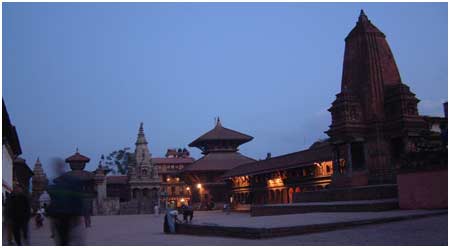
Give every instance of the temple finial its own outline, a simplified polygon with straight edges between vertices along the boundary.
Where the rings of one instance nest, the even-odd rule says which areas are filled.
[[[147,144],[147,141],[145,137],[143,126],[143,122],[141,122],[140,125],[138,133],[138,140],[137,138],[136,144]]]
[[[361,9],[359,18],[358,20],[359,22],[368,21],[368,18],[363,9]]]
[[[77,146],[76,149],[76,153],[79,153],[79,150]]]
[[[216,120],[216,126],[221,126],[220,117],[218,116]]]
[[[139,133],[142,134],[144,133],[143,125],[143,121],[142,123],[141,121],[139,129]]]

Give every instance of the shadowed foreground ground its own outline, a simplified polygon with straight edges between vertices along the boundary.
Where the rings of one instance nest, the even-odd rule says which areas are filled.
[[[93,216],[92,221],[92,227],[86,230],[86,245],[448,245],[448,239],[448,215],[442,215],[412,220],[365,226],[328,232],[261,240],[255,240],[215,237],[204,237],[184,235],[167,235],[162,232],[162,216],[156,217],[152,215],[122,215],[120,216]],[[55,245],[51,238],[47,220],[44,227],[38,230],[33,227],[30,228],[32,245]],[[219,218],[227,218],[221,212],[196,212],[198,218],[212,218],[214,214]]]

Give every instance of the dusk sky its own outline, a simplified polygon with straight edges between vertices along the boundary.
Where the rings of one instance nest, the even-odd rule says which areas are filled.
[[[370,20],[386,35],[400,71],[402,80],[420,100],[419,114],[443,116],[442,103],[448,99],[448,47],[447,3],[172,3],[3,3],[3,62],[2,93],[12,122],[16,126],[23,151],[22,156],[32,168],[38,155],[46,168],[51,157],[65,158],[73,154],[78,146],[81,153],[91,158],[87,169],[95,169],[101,155],[125,147],[134,148],[140,121],[144,122],[144,129],[153,157],[163,157],[167,148],[184,147],[214,126],[214,118],[219,115],[224,126],[253,136],[254,140],[240,147],[240,152],[256,159],[264,158],[269,151],[275,156],[307,148],[318,139],[327,137],[325,133],[331,121],[331,115],[327,110],[340,90],[345,38],[357,21],[360,9],[364,9]],[[197,148],[188,148],[196,159],[202,155]]]

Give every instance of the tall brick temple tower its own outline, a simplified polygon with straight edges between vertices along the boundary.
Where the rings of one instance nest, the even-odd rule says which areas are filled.
[[[417,105],[419,101],[406,85],[402,81],[393,55],[384,35],[368,18],[362,9],[358,21],[345,40],[345,49],[341,87],[341,92],[336,95],[336,99],[329,110],[332,116],[332,124],[326,133],[330,136],[334,149],[335,168],[333,178],[334,186],[354,186],[372,184],[395,183],[395,169],[399,165],[401,156],[414,148],[414,140],[426,127],[426,122],[418,115]]]

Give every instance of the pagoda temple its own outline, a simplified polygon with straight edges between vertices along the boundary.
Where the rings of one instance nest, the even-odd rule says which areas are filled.
[[[336,99],[329,110],[332,116],[332,123],[326,133],[331,137],[331,142],[334,146],[334,166],[333,185],[338,186],[354,186],[371,184],[394,183],[396,176],[395,169],[399,166],[401,157],[413,148],[414,140],[422,132],[427,129],[426,121],[418,114],[417,105],[419,101],[406,85],[402,81],[393,55],[384,35],[368,18],[362,10],[355,26],[345,39],[345,48],[341,88],[341,92],[336,95]]]
[[[252,140],[251,136],[223,127],[218,117],[214,128],[201,136],[189,144],[190,147],[195,147],[199,148],[204,156],[184,168],[183,172],[185,176],[185,180],[192,192],[192,204],[200,204],[200,208],[213,208],[214,203],[223,203],[229,201],[230,192],[222,176],[226,172],[240,165],[256,161],[239,153],[237,147]]]

